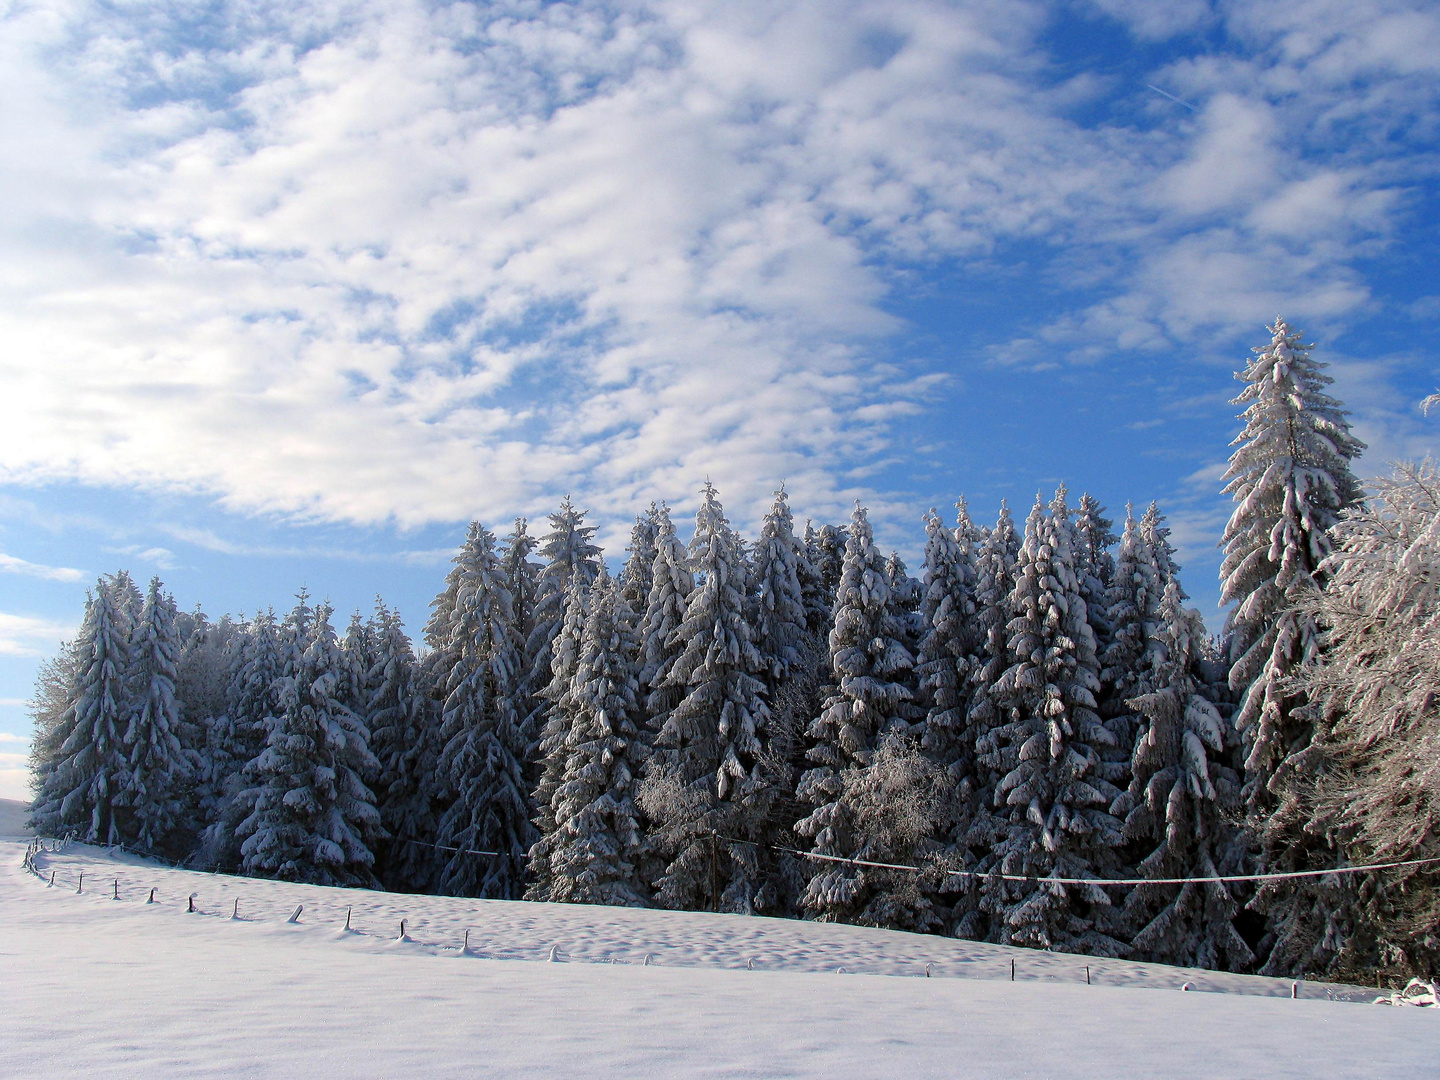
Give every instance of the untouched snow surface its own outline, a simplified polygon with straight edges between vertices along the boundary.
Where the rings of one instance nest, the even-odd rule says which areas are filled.
[[[0,1002],[8,1029],[0,1041],[0,1076],[529,1077],[957,1077],[1362,1077],[1426,1074],[1440,1055],[1440,1014],[1327,1000],[1338,989],[1311,985],[1293,1002],[1288,983],[1022,950],[861,928],[745,917],[384,894],[209,875],[160,867],[127,855],[81,846],[37,856],[38,875],[22,868],[24,843],[2,842],[0,853]],[[459,949],[468,928],[471,953]]]
[[[18,800],[0,799],[0,838],[10,838],[30,835],[31,831],[26,824],[30,809],[29,804]]]

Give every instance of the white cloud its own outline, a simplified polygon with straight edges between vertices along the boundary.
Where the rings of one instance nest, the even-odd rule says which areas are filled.
[[[1309,315],[1338,319],[1370,300],[1345,257],[1387,228],[1394,212],[1383,178],[1362,155],[1343,169],[1313,169],[1295,149],[1296,135],[1336,128],[1345,71],[1414,81],[1426,67],[1395,48],[1405,35],[1431,32],[1402,12],[1381,19],[1355,43],[1304,36],[1323,21],[1293,5],[1276,5],[1274,27],[1226,8],[1229,31],[1255,39],[1252,55],[1172,65],[1161,83],[1202,104],[1192,127],[1083,126],[1068,116],[1094,80],[1056,85],[1037,43],[1048,14],[1040,4],[660,3],[610,10],[598,5],[247,7],[196,30],[194,9],[154,4],[154,12],[60,1],[13,10],[0,21],[0,190],[8,266],[0,271],[1,370],[12,410],[0,436],[0,479],[68,478],[218,492],[232,508],[402,525],[541,510],[570,489],[612,522],[641,502],[716,480],[738,520],[755,516],[780,478],[812,513],[841,513],[862,487],[863,467],[886,456],[890,426],[913,407],[916,372],[878,367],[872,359],[896,324],[882,309],[895,264],[987,255],[1007,240],[1039,240],[1070,252],[1060,271],[1107,295],[1030,337],[1046,361],[1166,343],[1189,331],[1231,332],[1303,297]],[[1215,19],[1204,4],[1168,6],[1164,17],[1106,0],[1143,37],[1181,33]],[[1284,80],[1298,65],[1322,80],[1306,104]],[[1386,104],[1368,89],[1352,127]]]
[[[28,737],[9,732],[0,731],[0,743],[23,743],[28,745],[29,741]],[[11,699],[0,699],[0,704],[7,704],[11,703]],[[24,703],[16,701],[16,705]]]
[[[28,802],[33,798],[29,786],[30,773],[23,760],[11,763],[5,759],[11,756],[0,754],[0,798]]]
[[[57,581],[74,582],[83,580],[86,576],[84,572],[76,569],[50,566],[31,562],[0,552],[0,572],[12,573],[25,576]]]
[[[74,632],[74,626],[52,620],[0,612],[0,656],[37,657],[48,655],[54,652],[60,643]]]

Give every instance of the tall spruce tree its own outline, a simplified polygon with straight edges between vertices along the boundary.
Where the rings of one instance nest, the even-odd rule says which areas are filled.
[[[670,636],[681,648],[662,684],[684,694],[657,730],[642,804],[655,826],[650,839],[667,864],[656,882],[656,899],[665,906],[679,908],[708,907],[750,913],[762,886],[754,846],[734,841],[758,841],[773,792],[756,770],[768,717],[762,679],[765,667],[746,617],[747,572],[742,553],[713,486],[705,483],[689,560],[698,581],[686,600],[683,620]]]
[[[802,594],[802,601],[806,613],[807,627],[812,635],[823,637],[828,634],[831,617],[832,596],[828,591],[824,576],[817,562],[820,553],[819,535],[808,518],[800,542],[803,560],[797,568]]]
[[[583,524],[586,511],[576,510],[567,494],[557,512],[550,515],[551,530],[542,540],[538,553],[546,560],[539,576],[534,614],[534,626],[524,643],[529,685],[537,691],[550,682],[550,646],[563,620],[566,591],[572,578],[578,576],[583,587],[589,588],[599,572],[601,550],[591,541],[596,527]]]
[[[115,591],[101,578],[87,600],[85,617],[75,643],[74,681],[65,692],[66,704],[56,725],[53,741],[60,743],[43,774],[43,783],[32,809],[32,826],[42,835],[59,836],[74,832],[92,842],[117,843],[124,839],[123,823],[117,815],[117,798],[123,793],[128,767],[123,739],[130,702],[126,684],[130,655],[124,628],[128,619],[117,603]]]
[[[648,727],[654,732],[660,731],[672,710],[684,696],[684,688],[670,681],[671,671],[684,646],[674,634],[684,621],[687,602],[696,585],[686,548],[677,536],[667,508],[661,506],[657,526],[655,559],[651,571],[652,584],[640,630],[641,654],[640,686],[646,694],[645,704]]]
[[[1090,493],[1083,493],[1073,513],[1076,569],[1081,594],[1086,603],[1089,620],[1097,641],[1097,653],[1102,655],[1109,642],[1110,630],[1107,619],[1108,606],[1105,594],[1113,576],[1114,562],[1109,549],[1118,540],[1113,531],[1113,521],[1105,517],[1105,509]]]
[[[521,678],[521,658],[516,647],[511,598],[503,577],[492,534],[474,521],[457,564],[458,579],[453,613],[446,634],[446,645],[455,662],[449,672],[443,704],[439,769],[453,798],[439,822],[437,848],[444,863],[437,885],[446,894],[517,900],[522,896],[526,856],[534,839],[523,769],[528,747],[514,698]]]
[[[1134,517],[1133,508],[1127,504],[1126,520],[1110,584],[1106,591],[1106,621],[1110,629],[1110,641],[1102,656],[1102,679],[1108,692],[1101,712],[1108,716],[1116,716],[1129,711],[1127,700],[1150,690],[1147,680],[1153,668],[1148,659],[1148,652],[1159,644],[1159,608],[1166,580],[1157,563],[1154,543]]]
[[[243,869],[247,874],[330,885],[375,885],[372,844],[384,836],[374,798],[363,777],[377,768],[364,723],[340,700],[345,666],[327,604],[311,610],[303,590],[282,631],[287,655],[274,692],[280,711],[270,731],[267,747],[249,769],[256,785],[246,794],[251,811],[238,828]]]
[[[807,629],[807,619],[800,574],[804,553],[793,531],[793,519],[782,483],[763,522],[755,553],[755,641],[766,664],[768,685],[773,689],[790,678],[793,670],[802,660],[803,639]]]
[[[184,823],[186,786],[193,778],[196,762],[185,750],[179,737],[180,711],[175,692],[180,645],[175,628],[175,600],[164,592],[157,576],[151,582],[133,634],[128,675],[130,702],[125,738],[128,759],[123,800],[128,809],[127,839],[146,851],[175,854],[170,842],[177,839],[186,847],[190,838],[174,836]]]
[[[993,731],[988,748],[994,766],[1004,774],[995,788],[994,804],[1009,810],[1009,833],[991,853],[990,865],[1001,873],[1036,878],[1036,883],[986,879],[980,906],[992,915],[992,933],[999,942],[1118,956],[1124,947],[1107,932],[1110,898],[1100,886],[1046,883],[1045,878],[1101,878],[1118,862],[1112,850],[1121,843],[1120,824],[1106,810],[1121,792],[1104,777],[1100,750],[1115,746],[1115,738],[1096,712],[1099,681],[1095,644],[1074,567],[1073,536],[1063,485],[1047,510],[1039,496],[1029,517],[1015,572],[1006,642],[1011,664],[994,688],[1005,704],[1008,722]]]
[[[796,796],[814,809],[794,827],[798,834],[812,838],[816,855],[875,860],[874,842],[883,836],[857,829],[857,808],[846,796],[856,787],[847,773],[868,767],[884,734],[907,734],[920,714],[912,685],[914,660],[902,641],[904,629],[893,602],[886,561],[875,546],[866,511],[857,505],[849,531],[834,607],[834,625],[828,641],[836,683],[808,733],[814,744],[806,755],[815,766],[800,778]],[[807,910],[824,918],[876,921],[881,915],[873,906],[878,899],[885,908],[884,918],[893,918],[887,899],[895,884],[886,872],[840,863],[827,863],[813,873],[802,901]],[[926,913],[917,911],[910,917],[924,923]]]
[[[653,579],[653,566],[657,549],[656,545],[662,512],[660,505],[652,501],[644,513],[638,516],[632,529],[627,561],[621,574],[619,583],[624,602],[639,620],[645,612]]]
[[[577,577],[572,577],[567,589],[562,624],[552,643],[551,656],[551,681],[540,693],[547,706],[538,749],[539,779],[531,800],[535,810],[532,820],[538,830],[540,845],[557,833],[559,827],[555,814],[558,792],[565,780],[570,735],[578,714],[575,680],[589,607],[591,590]],[[529,880],[525,899],[543,901],[551,899],[553,885],[548,846],[541,849],[532,846],[529,861]]]
[[[371,729],[371,745],[380,766],[376,783],[377,808],[388,837],[380,846],[380,877],[385,887],[393,891],[422,892],[431,887],[436,863],[432,845],[438,828],[432,779],[438,763],[439,739],[431,727],[434,714],[427,706],[412,645],[404,630],[399,613],[378,600],[371,620],[372,664],[366,680],[369,690],[368,712]]]
[[[1127,702],[1143,719],[1132,756],[1130,786],[1113,808],[1124,820],[1124,836],[1143,853],[1136,870],[1148,879],[1207,878],[1244,873],[1244,848],[1228,818],[1239,807],[1240,778],[1220,760],[1210,759],[1225,752],[1225,721],[1203,694],[1192,670],[1204,631],[1198,613],[1184,608],[1179,582],[1171,577],[1160,600],[1145,656],[1149,670],[1135,682],[1147,690]],[[1130,955],[1142,960],[1221,970],[1246,970],[1255,958],[1233,923],[1241,908],[1227,883],[1219,880],[1178,884],[1150,882],[1134,887],[1125,900],[1125,915],[1134,929]]]
[[[1244,426],[1223,480],[1237,504],[1224,531],[1221,604],[1234,603],[1226,624],[1231,662],[1230,685],[1241,698],[1234,720],[1246,744],[1246,802],[1252,813],[1266,813],[1278,802],[1275,780],[1288,758],[1305,750],[1311,735],[1309,724],[1297,713],[1289,679],[1319,651],[1319,630],[1303,604],[1322,583],[1320,565],[1332,548],[1327,532],[1344,510],[1358,503],[1362,490],[1349,465],[1365,446],[1352,436],[1343,404],[1323,391],[1333,382],[1298,333],[1277,316],[1269,345],[1255,349],[1256,357],[1237,377],[1247,385],[1233,403],[1244,406]]]
[[[531,850],[532,869],[546,887],[543,900],[642,906],[648,901],[640,870],[643,842],[633,795],[648,751],[644,738],[637,677],[639,653],[633,618],[621,590],[602,569],[591,593],[566,709],[570,724],[561,745],[552,748],[552,755],[564,759],[560,780],[551,793],[547,817],[552,826]]]
[[[916,668],[920,699],[926,710],[923,745],[946,769],[953,769],[956,784],[971,775],[970,750],[974,741],[964,739],[969,701],[969,678],[978,650],[975,596],[976,574],[971,535],[963,529],[950,530],[932,508],[925,520],[927,537],[923,583],[924,595],[919,609],[921,628]]]
[[[967,721],[973,733],[977,752],[994,753],[993,731],[1006,720],[1001,711],[1002,696],[994,689],[1010,665],[1007,628],[1010,618],[1009,604],[1014,585],[1019,543],[1009,505],[1003,500],[995,526],[983,535],[977,552],[975,599],[979,640],[976,661],[970,676],[970,702]],[[976,759],[985,769],[979,774],[985,788],[999,779],[998,766],[986,765],[982,759]]]

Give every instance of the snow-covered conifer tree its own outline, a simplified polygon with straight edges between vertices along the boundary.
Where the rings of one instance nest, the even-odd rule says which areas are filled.
[[[1102,712],[1114,716],[1128,711],[1127,700],[1151,690],[1147,680],[1153,668],[1147,653],[1159,643],[1159,607],[1166,581],[1156,562],[1156,550],[1127,503],[1126,520],[1110,584],[1106,592],[1106,622],[1110,629],[1110,641],[1102,656],[1102,680],[1109,690]]]
[[[550,682],[550,646],[563,618],[566,592],[572,577],[578,576],[583,587],[588,588],[598,575],[601,551],[591,542],[596,527],[583,524],[586,511],[576,510],[567,495],[557,512],[550,515],[551,530],[542,540],[538,553],[546,560],[539,577],[533,627],[524,647],[530,685],[537,690]]]
[[[531,801],[536,810],[533,819],[542,844],[558,830],[554,814],[557,792],[564,781],[569,752],[568,743],[577,714],[574,682],[589,608],[590,592],[578,576],[570,579],[565,598],[564,617],[551,649],[551,681],[540,693],[547,706],[545,723],[540,735],[537,759],[539,779]],[[526,899],[543,901],[551,898],[550,860],[532,846]]]
[[[365,682],[369,688],[368,716],[371,729],[371,746],[379,764],[376,786],[377,805],[388,840],[383,843],[380,876],[387,890],[425,892],[432,883],[435,865],[433,845],[438,825],[434,809],[433,775],[437,767],[439,738],[431,728],[433,713],[428,707],[420,681],[418,665],[398,612],[378,601],[371,621],[372,665]]]
[[[652,580],[657,538],[662,511],[660,505],[652,501],[646,511],[637,518],[632,530],[628,558],[620,577],[620,587],[625,603],[638,619],[642,617],[647,606]]]
[[[836,592],[841,578],[847,541],[847,529],[823,523],[815,532],[813,549],[808,554],[820,578],[823,603],[823,625],[827,632],[833,622],[833,610]]]
[[[535,611],[539,599],[541,566],[530,558],[539,543],[528,534],[528,524],[525,518],[517,516],[512,532],[504,541],[501,552],[501,567],[505,584],[511,595],[515,637],[522,659],[526,654],[526,645],[535,627]],[[539,687],[531,686],[528,680],[523,679],[515,700],[521,716],[528,719],[535,706],[533,694]],[[534,739],[537,733],[527,730],[527,738]]]
[[[356,609],[352,616],[341,644],[341,676],[338,692],[341,701],[370,728],[370,698],[374,688],[370,681],[376,658],[373,628]]]
[[[793,520],[782,483],[763,522],[755,553],[756,613],[754,624],[756,644],[766,664],[769,684],[774,687],[787,680],[801,659],[802,639],[808,627],[800,574],[803,551],[793,531]]]
[[[673,636],[684,620],[686,604],[695,584],[687,550],[677,536],[667,508],[662,506],[657,524],[656,553],[651,572],[652,584],[640,630],[641,656],[640,685],[645,697],[647,724],[652,733],[660,731],[674,706],[684,697],[684,688],[673,684],[668,676],[684,646]]]
[[[1156,879],[1217,876],[1243,873],[1243,847],[1225,816],[1239,806],[1240,784],[1235,772],[1209,756],[1225,751],[1225,721],[1202,693],[1191,669],[1204,631],[1197,613],[1184,608],[1178,580],[1169,580],[1157,608],[1150,647],[1144,654],[1151,669],[1135,683],[1148,689],[1127,702],[1143,719],[1131,764],[1132,782],[1112,809],[1124,819],[1124,836],[1145,851],[1137,867],[1139,876]],[[1125,915],[1134,929],[1130,954],[1138,959],[1208,969],[1245,970],[1255,957],[1233,924],[1240,907],[1226,882],[1173,884],[1147,883],[1133,888],[1125,901]]]
[[[249,769],[256,785],[244,795],[252,810],[237,829],[246,874],[332,885],[374,885],[372,844],[383,837],[379,815],[363,776],[379,766],[368,746],[368,734],[362,722],[339,698],[344,667],[340,644],[329,621],[330,607],[310,609],[303,590],[281,633],[288,656],[274,690],[280,712],[271,728],[266,748]]]
[[[197,854],[201,866],[235,868],[242,863],[235,831],[251,810],[244,795],[254,785],[254,776],[246,771],[264,750],[279,711],[273,689],[285,666],[274,611],[266,609],[238,628],[227,644],[230,672],[223,713],[208,726],[206,752],[202,767],[201,817],[205,824]]]
[[[901,639],[912,656],[916,653],[923,628],[919,610],[924,591],[921,582],[910,576],[906,564],[897,551],[893,551],[886,562],[886,573],[890,588],[890,603],[892,611],[903,631]]]
[[[140,618],[144,607],[144,596],[128,571],[122,569],[104,578],[106,586],[111,592],[117,619],[117,626],[128,640]]]
[[[439,890],[448,894],[519,900],[523,890],[524,860],[533,840],[523,769],[528,747],[514,698],[521,678],[521,658],[516,648],[511,597],[505,585],[492,534],[473,521],[464,549],[457,559],[458,577],[454,610],[443,641],[453,660],[445,687],[441,733],[445,742],[438,766],[454,799],[439,821],[438,845],[445,864],[438,879]]]
[[[552,750],[564,762],[560,780],[551,793],[547,817],[552,826],[530,851],[535,878],[546,885],[544,900],[643,907],[648,898],[639,872],[643,842],[633,795],[647,751],[642,732],[638,681],[639,648],[634,628],[635,618],[616,584],[603,568],[591,592],[580,647],[574,663],[565,713],[571,722],[561,745]]]
[[[1008,808],[1011,829],[991,854],[989,864],[1001,873],[1039,878],[1037,885],[989,879],[982,884],[981,907],[992,915],[992,935],[1002,943],[1115,955],[1123,948],[1100,925],[1111,901],[1100,887],[1045,884],[1045,877],[1100,878],[1116,861],[1111,849],[1121,844],[1120,825],[1106,810],[1120,792],[1104,776],[1100,750],[1117,742],[1095,711],[1100,682],[1094,642],[1074,568],[1073,537],[1063,485],[1048,509],[1037,495],[1016,565],[1007,637],[1011,665],[993,689],[1004,701],[1009,721],[990,733],[983,745],[993,767],[1004,772],[993,794],[994,806]]]
[[[806,614],[807,627],[812,634],[823,638],[828,632],[831,619],[831,607],[833,598],[827,590],[823,575],[815,560],[819,553],[819,536],[808,518],[800,544],[802,561],[797,565],[797,575],[801,585],[802,601]]]
[[[59,836],[73,831],[90,841],[113,844],[123,840],[123,825],[117,814],[116,799],[123,793],[128,767],[123,739],[130,703],[126,683],[130,648],[122,630],[127,618],[118,610],[115,592],[103,578],[88,599],[85,616],[74,646],[76,655],[73,684],[66,695],[67,702],[56,726],[56,734],[64,736],[44,777],[32,811],[32,825],[41,835]]]
[[[173,598],[163,592],[158,576],[151,580],[142,610],[133,632],[128,676],[130,701],[125,736],[128,765],[122,802],[128,808],[126,838],[145,851],[160,853],[171,850],[169,843],[183,823],[185,786],[192,777],[196,763],[182,746],[179,736],[180,714],[175,692],[180,646],[175,629],[175,607]]]
[[[1091,494],[1083,493],[1074,512],[1074,526],[1076,571],[1081,594],[1086,603],[1089,620],[1097,642],[1097,652],[1102,655],[1109,642],[1106,592],[1113,575],[1114,563],[1108,549],[1116,542],[1112,521],[1104,516],[1105,510]]]
[[[996,525],[983,535],[977,552],[975,598],[978,634],[980,638],[976,660],[970,675],[970,705],[967,719],[978,743],[1003,722],[999,697],[993,689],[1009,666],[1007,627],[1010,618],[1009,601],[1014,585],[1019,543],[1012,516],[1007,504],[1003,500]],[[992,781],[999,778],[992,768],[988,777]]]
[[[1170,529],[1164,523],[1164,516],[1160,513],[1156,502],[1152,500],[1140,522],[1141,533],[1151,548],[1163,588],[1171,580],[1178,581],[1179,567],[1175,561],[1176,548],[1169,541]],[[1188,599],[1188,595],[1181,587],[1181,600]]]
[[[834,607],[835,619],[829,642],[836,684],[808,732],[814,743],[806,755],[815,766],[804,774],[797,785],[797,797],[815,809],[795,826],[796,833],[813,839],[816,854],[863,859],[864,838],[854,832],[854,809],[845,803],[846,771],[868,767],[882,734],[908,732],[921,713],[914,703],[913,658],[902,642],[903,627],[897,619],[884,558],[876,547],[865,510],[857,505],[850,528]],[[810,879],[803,902],[806,909],[827,918],[861,918],[877,887],[889,884],[864,869],[842,864],[827,864]]]
[[[922,744],[947,768],[958,766],[952,778],[957,784],[970,775],[972,740],[964,740],[969,702],[969,677],[980,644],[977,638],[978,623],[975,603],[976,571],[970,531],[961,528],[952,532],[932,509],[925,519],[927,538],[923,581],[924,595],[919,609],[922,631],[919,642],[916,670],[921,702],[927,710]]]
[[[746,566],[713,485],[706,482],[697,514],[690,563],[698,579],[686,602],[683,620],[670,636],[681,648],[662,684],[683,693],[657,730],[641,803],[654,826],[650,839],[667,864],[655,884],[657,901],[674,909],[707,906],[739,912],[752,912],[762,884],[754,847],[722,839],[757,840],[773,793],[755,770],[769,713],[763,696],[765,667],[746,617]],[[657,579],[666,556],[656,559]]]
[[[1271,341],[1237,377],[1247,385],[1233,403],[1244,406],[1245,428],[1235,441],[1224,489],[1237,503],[1224,533],[1221,603],[1235,603],[1226,622],[1231,661],[1230,686],[1241,698],[1234,720],[1245,742],[1245,796],[1251,812],[1267,812],[1278,800],[1271,783],[1287,758],[1304,750],[1310,739],[1309,725],[1295,714],[1289,679],[1319,650],[1318,628],[1302,610],[1302,601],[1320,585],[1319,566],[1331,549],[1327,532],[1345,509],[1358,503],[1362,491],[1349,465],[1365,446],[1352,436],[1343,405],[1323,391],[1333,382],[1290,326],[1277,316]]]

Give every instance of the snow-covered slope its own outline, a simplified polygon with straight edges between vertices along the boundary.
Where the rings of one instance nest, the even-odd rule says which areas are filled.
[[[1304,1000],[1290,1001],[1288,983],[1090,959],[1092,985],[1085,985],[1085,959],[861,928],[742,917],[394,895],[196,874],[84,847],[38,856],[39,875],[21,869],[24,844],[0,842],[0,1006],[8,1026],[0,1042],[0,1076],[513,1076],[996,1077],[1375,1076],[1425,1072],[1440,1053],[1440,1015],[1332,1001],[1312,984]],[[460,952],[468,928],[471,953]]]
[[[16,800],[0,799],[0,838],[9,838],[30,835],[31,831],[26,824],[29,813],[29,804]]]

